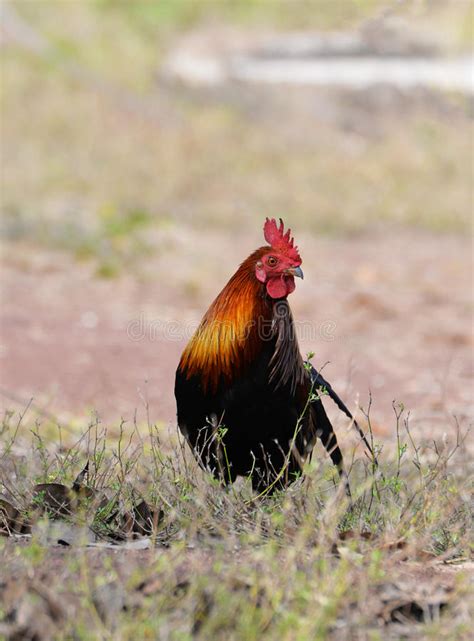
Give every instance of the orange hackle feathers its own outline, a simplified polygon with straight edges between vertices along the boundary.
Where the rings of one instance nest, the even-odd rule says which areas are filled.
[[[265,239],[273,249],[293,260],[300,263],[302,262],[298,251],[298,247],[294,246],[294,240],[291,236],[291,229],[288,229],[284,234],[284,224],[281,218],[279,219],[280,225],[278,228],[275,219],[266,218],[266,221],[264,225],[264,235]]]
[[[197,375],[203,390],[216,392],[220,383],[228,383],[243,375],[248,364],[253,362],[262,348],[262,323],[266,321],[270,324],[272,319],[272,304],[262,293],[262,283],[255,277],[255,264],[267,253],[272,250],[290,259],[295,263],[300,264],[301,260],[289,228],[285,233],[281,218],[279,227],[274,219],[267,218],[264,227],[264,237],[271,247],[262,247],[254,252],[240,267],[208,309],[197,330],[185,349],[181,358],[179,369],[187,379]]]
[[[243,374],[246,366],[256,358],[261,347],[259,336],[259,325],[266,320],[271,323],[272,308],[259,293],[261,285],[254,276],[254,264],[269,248],[262,247],[251,255],[241,266],[211,305],[182,355],[179,368],[188,379],[194,375],[199,375],[203,389],[209,391],[215,391],[220,382],[228,383],[236,377]]]

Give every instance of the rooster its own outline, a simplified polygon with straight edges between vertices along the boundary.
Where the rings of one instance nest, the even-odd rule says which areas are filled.
[[[303,278],[302,261],[289,229],[285,232],[283,223],[267,218],[264,227],[264,237],[268,244],[254,251],[241,265],[209,308],[182,355],[176,372],[175,391],[178,425],[201,466],[226,483],[232,483],[238,475],[250,476],[255,491],[265,492],[286,487],[300,475],[305,461],[310,457],[317,439],[321,439],[340,475],[344,475],[342,454],[334,431],[321,400],[321,395],[327,394],[349,418],[354,420],[350,412],[321,374],[300,356],[292,315],[287,298],[295,290],[295,278]],[[366,446],[370,448],[356,423]]]

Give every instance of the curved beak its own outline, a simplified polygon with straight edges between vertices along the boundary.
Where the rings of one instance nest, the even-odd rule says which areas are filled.
[[[299,266],[297,267],[288,268],[286,271],[286,273],[299,278],[304,279],[304,275],[302,270]]]

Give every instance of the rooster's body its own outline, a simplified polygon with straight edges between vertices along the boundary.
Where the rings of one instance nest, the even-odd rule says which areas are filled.
[[[289,232],[283,235],[283,223],[278,229],[274,220],[267,220],[264,230],[268,246],[258,249],[244,262],[209,308],[195,334],[184,351],[177,369],[175,391],[178,413],[178,424],[201,465],[226,482],[233,482],[238,475],[250,475],[255,489],[282,487],[295,480],[305,459],[310,455],[317,437],[321,438],[333,461],[342,473],[342,454],[318,393],[323,387],[348,414],[347,409],[320,375],[301,358],[287,296],[294,288],[294,276],[302,277],[301,260]]]

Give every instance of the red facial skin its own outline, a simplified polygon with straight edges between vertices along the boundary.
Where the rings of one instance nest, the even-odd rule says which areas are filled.
[[[295,287],[294,276],[303,277],[302,272],[299,268],[301,264],[301,260],[297,261],[290,259],[287,256],[271,251],[263,256],[256,264],[255,273],[257,279],[261,282],[266,284],[266,290],[269,296],[274,299],[284,298],[294,291]]]

